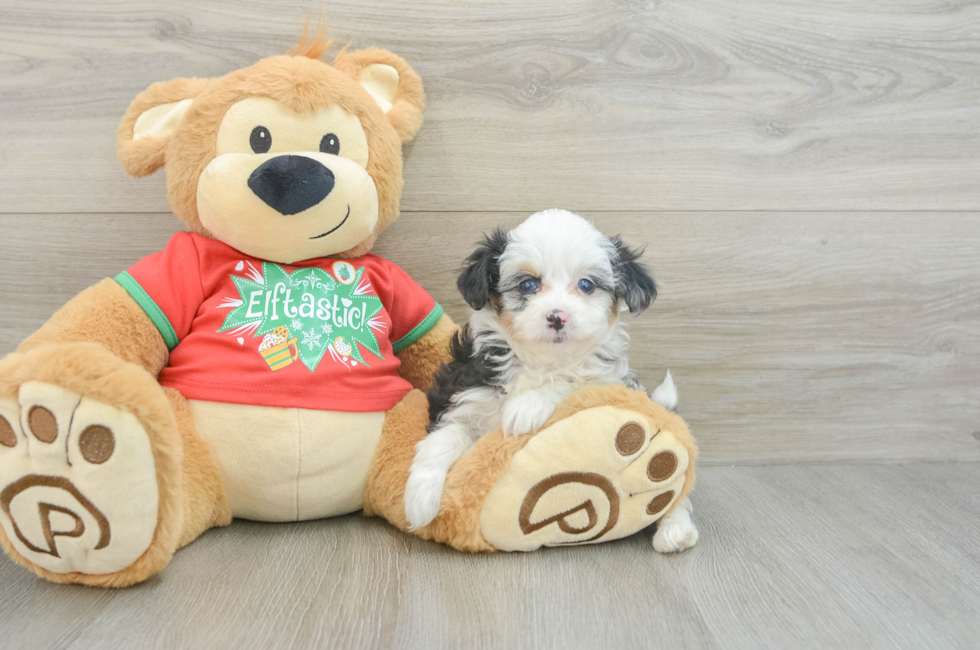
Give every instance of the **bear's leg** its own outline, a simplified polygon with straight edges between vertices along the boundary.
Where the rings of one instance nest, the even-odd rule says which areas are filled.
[[[208,453],[203,461],[190,459],[201,452],[192,423],[181,410],[181,400],[169,395],[145,369],[119,359],[98,343],[44,344],[25,353],[10,355],[0,363],[0,543],[11,558],[51,581],[118,587],[135,584],[163,569],[178,546],[200,532],[203,520],[224,524],[220,506],[223,495],[207,477],[218,473],[207,469]],[[200,507],[210,499],[211,507]]]
[[[366,516],[381,516],[402,530],[408,530],[409,526],[405,515],[404,494],[417,443],[426,436],[426,427],[429,421],[427,400],[425,394],[418,390],[413,390],[407,395],[386,414],[381,436],[370,466],[367,484],[365,489],[363,511]]]
[[[181,548],[196,539],[200,534],[213,527],[230,525],[232,514],[219,468],[210,445],[198,433],[187,400],[176,390],[163,388],[173,410],[183,448],[182,467],[182,523],[177,548]]]
[[[675,509],[693,488],[696,446],[682,419],[651,401],[644,393],[617,386],[583,388],[563,403],[542,430],[532,435],[504,437],[499,430],[482,438],[452,469],[445,486],[439,517],[415,534],[470,551],[529,551],[544,546],[603,542],[624,537],[647,527]],[[366,497],[373,510],[404,530],[408,528],[404,515],[403,495],[415,444],[425,433],[424,397],[407,398],[390,412],[392,427],[385,427]]]

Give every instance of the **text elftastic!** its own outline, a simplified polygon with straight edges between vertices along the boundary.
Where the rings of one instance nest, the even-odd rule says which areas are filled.
[[[297,296],[283,281],[272,286],[272,291],[254,290],[249,293],[248,305],[245,317],[251,319],[265,318],[271,321],[278,321],[280,317],[280,307],[283,319],[304,318],[316,318],[324,322],[331,322],[338,328],[348,327],[357,330],[363,329],[367,305],[361,301],[355,302],[345,298],[341,299],[336,295],[318,298],[313,293],[305,292]]]

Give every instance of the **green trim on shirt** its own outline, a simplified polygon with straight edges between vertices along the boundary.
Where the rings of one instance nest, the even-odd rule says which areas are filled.
[[[406,348],[424,335],[436,324],[443,314],[443,309],[440,304],[436,303],[432,311],[414,328],[404,336],[398,340],[392,343],[393,351],[397,353]]]
[[[124,271],[115,277],[115,281],[121,285],[145,312],[162,335],[169,350],[173,350],[179,342],[175,331],[165,314],[138,282],[129,274],[129,273]]]

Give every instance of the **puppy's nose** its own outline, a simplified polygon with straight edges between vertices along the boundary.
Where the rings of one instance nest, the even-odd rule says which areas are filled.
[[[280,155],[267,161],[254,170],[248,180],[248,185],[255,195],[282,215],[292,215],[303,211],[321,202],[334,189],[335,177],[331,170],[318,161],[305,156],[289,155]]]
[[[569,318],[569,314],[564,311],[553,310],[547,317],[548,327],[558,331],[562,329]]]

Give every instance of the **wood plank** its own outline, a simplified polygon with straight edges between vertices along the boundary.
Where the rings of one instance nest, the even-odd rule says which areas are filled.
[[[652,388],[670,367],[680,389],[681,407],[702,447],[702,464],[930,460],[980,460],[980,272],[980,214],[745,214],[599,214],[588,214],[605,233],[622,233],[627,242],[649,244],[647,256],[662,288],[654,307],[630,324],[633,340],[631,359],[645,384]],[[179,225],[171,215],[3,215],[0,222],[8,252],[0,260],[0,354],[6,353],[79,290],[159,249]],[[456,268],[485,229],[518,224],[523,214],[408,213],[382,239],[377,251],[401,265],[435,296],[458,322],[469,314],[454,285]]]
[[[560,204],[579,210],[819,209],[824,210],[980,210],[980,50],[976,46],[980,6],[965,0],[904,0],[886,3],[813,3],[808,0],[672,0],[644,2],[488,0],[462,3],[445,0],[397,5],[379,0],[335,0],[329,4],[332,36],[356,46],[378,45],[402,54],[420,71],[428,91],[427,125],[408,153],[404,207],[410,210],[533,210]],[[150,83],[179,76],[216,76],[287,49],[311,9],[307,4],[278,0],[157,3],[145,0],[40,1],[0,5],[0,113],[3,117],[0,157],[0,211],[11,212],[167,211],[162,174],[144,182],[127,179],[114,159],[114,130],[129,101]]]
[[[980,604],[980,559],[976,554],[980,477],[977,464],[706,468],[693,501],[702,539],[694,549],[674,557],[653,553],[648,533],[598,546],[544,550],[529,554],[466,555],[401,534],[380,521],[352,517],[285,525],[237,522],[227,529],[210,532],[178,554],[163,574],[133,589],[109,591],[48,584],[0,557],[0,635],[8,647],[273,648],[495,648],[536,649],[687,647],[708,648],[963,648],[975,645]]]

